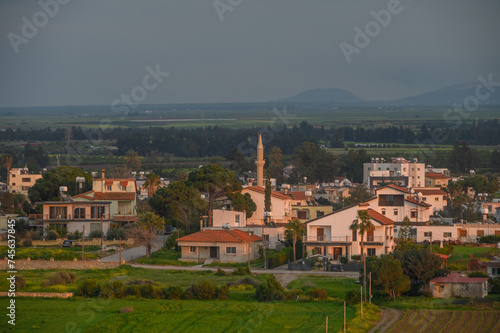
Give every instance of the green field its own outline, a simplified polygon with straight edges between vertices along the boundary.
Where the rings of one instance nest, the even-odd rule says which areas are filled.
[[[457,267],[463,270],[466,269],[466,265],[469,260],[470,262],[470,254],[472,254],[474,258],[479,260],[483,259],[492,260],[495,252],[494,248],[483,247],[463,246],[454,246],[453,251],[451,255],[447,261],[449,266],[453,267]]]
[[[111,300],[81,299],[71,300],[28,299],[18,298],[17,303],[15,328],[2,324],[4,332],[133,332],[274,332],[325,332],[325,318],[329,317],[329,332],[337,332],[342,327],[343,315],[343,304],[336,302],[318,302],[300,303],[291,301],[267,303],[235,301],[179,301],[157,300]],[[132,306],[135,310],[131,313],[120,313],[120,309]],[[349,308],[347,315],[348,319],[354,318],[354,309]],[[6,304],[7,299],[3,298],[2,303]]]

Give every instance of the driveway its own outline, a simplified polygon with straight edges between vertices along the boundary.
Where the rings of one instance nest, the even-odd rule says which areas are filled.
[[[140,246],[125,250],[122,250],[121,258],[127,262],[129,262],[133,260],[146,255],[146,246]],[[158,235],[153,241],[153,245],[152,252],[158,251],[162,247],[163,243],[163,239],[167,240],[168,236],[163,237],[162,235]],[[120,255],[118,251],[117,253],[102,258],[101,262],[119,262]]]

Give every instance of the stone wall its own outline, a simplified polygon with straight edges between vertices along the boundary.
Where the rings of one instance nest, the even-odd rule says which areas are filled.
[[[73,297],[74,293],[50,293],[30,292],[16,292],[16,297],[33,297],[54,298],[66,298]],[[8,296],[8,292],[0,292],[0,296]]]
[[[61,246],[65,238],[60,238],[56,240],[32,240],[32,246]],[[101,242],[101,238],[95,238],[91,240],[85,240],[85,246],[94,245],[100,246]],[[107,246],[117,245],[121,244],[119,240],[103,240],[103,244]],[[134,243],[134,239],[121,240],[122,246],[128,245],[132,245]],[[5,240],[0,242],[0,246],[7,246],[8,242]],[[82,245],[81,239],[80,241],[76,241],[80,245]]]
[[[80,260],[72,261],[55,261],[39,260],[19,259],[15,261],[15,270],[19,271],[26,270],[48,270],[55,269],[53,270],[72,269],[78,270],[93,269],[110,269],[115,268],[119,266],[119,262],[82,261]],[[4,259],[0,261],[0,270],[6,271],[10,270],[8,267],[8,261]]]

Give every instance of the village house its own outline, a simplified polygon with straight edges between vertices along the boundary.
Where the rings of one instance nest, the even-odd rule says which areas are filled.
[[[427,172],[429,173],[425,173],[425,186],[428,187],[446,187],[451,179],[452,178],[447,175],[445,175],[441,173]]]
[[[363,204],[351,206],[335,211],[333,213],[305,222],[307,230],[307,236],[304,237],[304,243],[309,254],[322,254],[334,260],[339,260],[339,256],[345,256],[350,259],[354,255],[361,255],[361,235],[357,232],[349,229],[354,220],[358,218],[358,211],[366,210],[375,228],[367,231],[363,237],[365,254],[368,256],[376,256],[394,251],[394,245],[395,247],[393,230],[394,226],[394,221],[372,209],[368,203]]]
[[[412,188],[417,195],[417,197],[420,197],[422,201],[428,204],[432,205],[432,213],[435,213],[444,210],[448,203],[447,198],[448,200],[448,193],[440,189],[436,188],[429,188],[426,187],[422,188]]]
[[[451,274],[445,277],[437,277],[429,281],[429,284],[434,298],[451,298],[456,297],[479,298],[485,298],[488,294],[488,278],[472,277],[464,277],[456,274]]]
[[[27,197],[29,188],[35,184],[37,180],[42,178],[42,174],[30,174],[28,167],[22,168],[13,168],[8,171],[8,188],[9,192],[22,194]]]
[[[181,258],[178,260],[201,263],[215,262],[219,263],[240,262],[244,262],[248,260],[256,260],[258,257],[258,249],[262,244],[263,239],[255,235],[236,229],[209,229],[185,236],[178,239],[178,244],[181,249]]]
[[[421,187],[425,186],[425,163],[418,163],[418,160],[409,161],[400,157],[398,158],[392,158],[391,163],[387,162],[382,158],[373,158],[371,163],[363,163],[363,182],[371,189],[382,186],[390,182],[396,182],[405,187]]]

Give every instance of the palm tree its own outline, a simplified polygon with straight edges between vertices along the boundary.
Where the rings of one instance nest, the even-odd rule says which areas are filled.
[[[294,263],[296,263],[296,244],[298,239],[302,239],[302,235],[304,234],[304,230],[302,226],[302,225],[298,219],[293,219],[289,221],[285,227],[287,229],[289,236],[290,234],[293,238],[293,255]]]
[[[138,220],[128,232],[129,237],[134,238],[134,243],[142,245],[146,247],[146,257],[150,257],[151,252],[153,245],[153,241],[157,236],[157,231],[163,230],[164,226],[164,219],[152,212],[145,212],[139,216]]]
[[[461,183],[457,181],[458,182],[450,182],[447,187],[450,196],[450,200],[452,200],[458,195],[462,192],[463,188]]]
[[[149,173],[151,174],[148,174],[145,181],[143,185],[143,188],[148,190],[148,198],[152,197],[156,192],[156,191],[161,185],[161,180],[159,176],[153,173]]]
[[[360,236],[361,252],[361,259],[363,263],[364,286],[365,290],[365,303],[366,301],[366,262],[364,250],[364,234],[369,230],[375,229],[373,223],[372,225],[371,219],[366,210],[360,211],[358,210],[357,218],[353,221],[349,228],[350,229],[357,232],[359,231]]]
[[[129,150],[128,150],[125,156],[125,164],[128,169],[134,171],[138,171],[136,170],[140,169],[142,163],[138,154],[135,150],[131,149]]]

